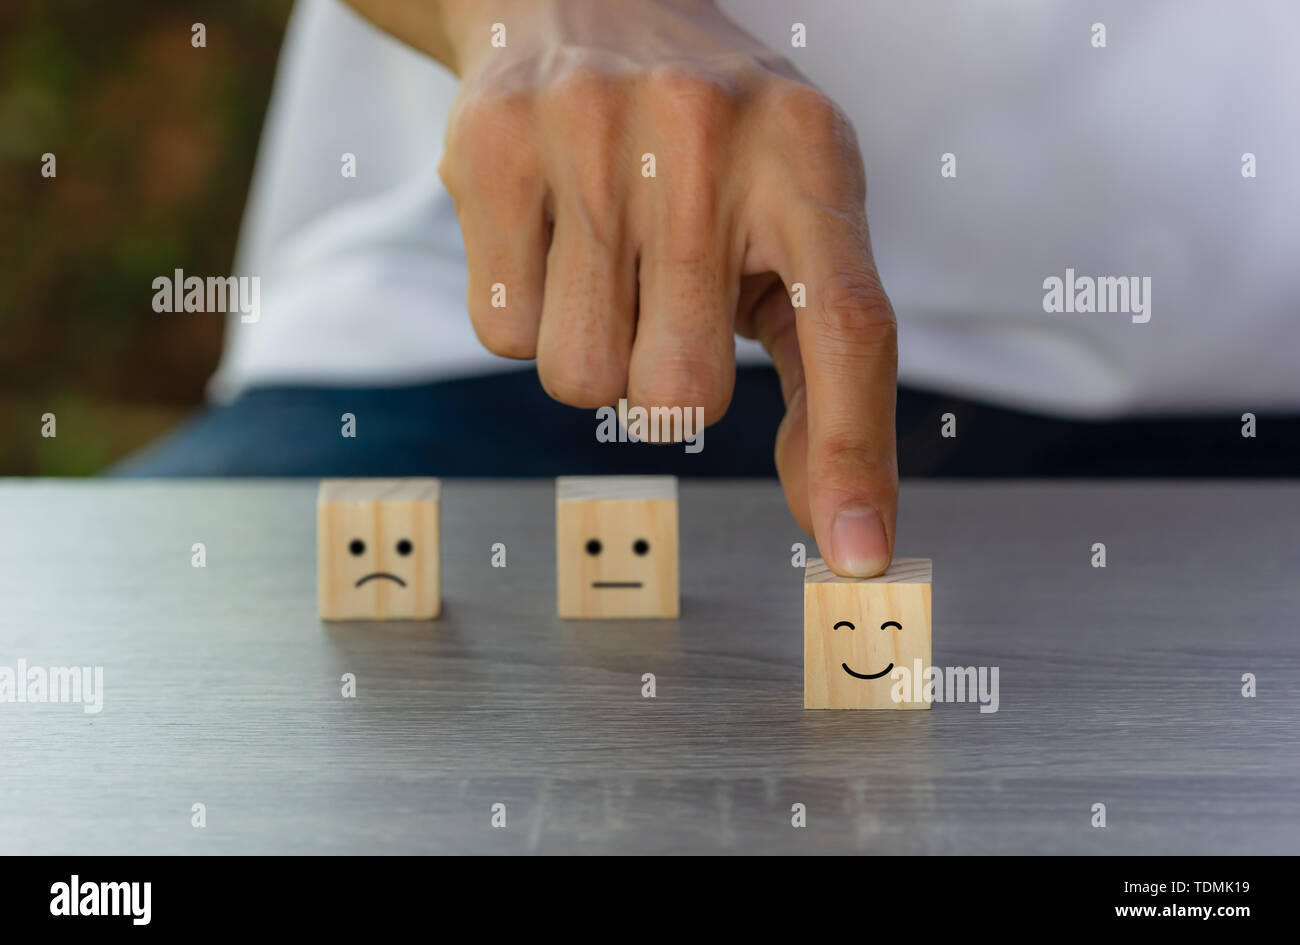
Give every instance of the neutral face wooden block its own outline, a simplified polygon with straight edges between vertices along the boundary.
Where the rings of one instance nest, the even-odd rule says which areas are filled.
[[[833,574],[820,558],[807,561],[804,590],[804,708],[809,709],[929,709],[926,700],[895,702],[890,694],[899,681],[890,678],[896,667],[905,667],[910,675],[915,673],[915,661],[920,659],[923,670],[931,665],[931,559],[895,559],[885,575],[867,579],[846,578]]]
[[[678,521],[676,479],[670,476],[638,477],[562,477],[557,480],[557,610],[561,618],[676,618],[679,614],[678,563]]]
[[[318,495],[317,510],[318,564],[318,605],[320,618],[328,620],[351,620],[431,619],[440,613],[440,480],[431,478],[322,480]]]

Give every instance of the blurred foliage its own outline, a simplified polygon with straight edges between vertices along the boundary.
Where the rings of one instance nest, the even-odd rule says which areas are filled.
[[[180,267],[192,274],[228,274],[290,1],[278,0],[6,0],[0,6],[0,236],[0,474],[65,475],[91,473],[158,435],[201,403],[205,383],[220,357],[224,314],[157,314],[151,309],[152,279]],[[57,440],[42,439],[40,415],[49,410],[59,415]],[[42,154],[55,154],[57,177],[42,177]],[[206,48],[191,45],[193,23],[206,25]]]

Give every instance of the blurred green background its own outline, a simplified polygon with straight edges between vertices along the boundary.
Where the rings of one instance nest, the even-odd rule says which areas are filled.
[[[202,402],[204,385],[219,359],[225,315],[154,313],[152,279],[178,269],[219,275],[229,272],[290,0],[6,0],[0,6],[0,348],[0,475],[78,475],[96,472],[180,422]],[[41,416],[48,411],[57,415],[57,437],[41,437]],[[206,48],[191,46],[192,23],[206,25]],[[56,156],[57,177],[41,177],[42,154]]]

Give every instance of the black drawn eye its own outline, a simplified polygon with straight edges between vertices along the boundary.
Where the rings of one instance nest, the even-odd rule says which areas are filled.
[[[412,543],[407,539],[400,539],[396,546],[396,549],[399,555],[406,556],[410,554],[413,549]]]
[[[349,550],[352,555],[359,556],[364,553],[366,545],[361,539],[353,539],[349,545]]]
[[[638,539],[633,546],[633,550],[638,556],[642,556],[648,553],[650,546],[648,541],[644,539]]]
[[[884,630],[890,627],[900,630],[902,630],[901,624],[893,620],[884,622],[881,626],[880,629]]]
[[[587,542],[586,547],[587,554],[594,556],[599,555],[602,550],[602,543],[597,539],[593,538]]]
[[[856,628],[854,624],[848,621],[840,621],[833,625],[833,630],[837,630],[841,628],[846,628],[850,630],[855,630]]]

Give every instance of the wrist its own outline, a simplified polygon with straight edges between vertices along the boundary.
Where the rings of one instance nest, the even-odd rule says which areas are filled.
[[[438,0],[435,21],[439,51],[432,54],[459,77],[463,77],[470,64],[482,51],[492,48],[494,23],[508,24],[510,11],[521,12],[524,8],[519,4],[512,4],[504,0]]]
[[[362,16],[380,29],[441,63],[459,76],[463,74],[467,50],[473,49],[473,44],[481,40],[483,46],[490,46],[491,23],[503,20],[508,9],[524,9],[505,0],[345,0]]]

